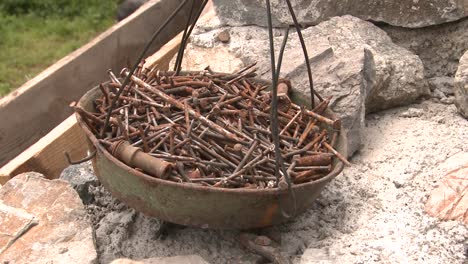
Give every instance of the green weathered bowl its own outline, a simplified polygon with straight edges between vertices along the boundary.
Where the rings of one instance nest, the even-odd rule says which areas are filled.
[[[90,148],[96,150],[96,154],[93,160],[94,169],[97,176],[106,189],[110,191],[112,195],[136,210],[172,223],[207,228],[232,229],[247,229],[264,227],[279,224],[306,211],[311,205],[326,185],[343,170],[343,163],[335,161],[332,172],[318,180],[292,186],[296,199],[295,207],[288,192],[277,189],[237,189],[206,187],[199,185],[173,182],[152,177],[133,169],[112,156],[98,141],[81,117],[77,114],[77,119],[80,126],[86,134]],[[96,87],[86,93],[80,100],[78,104],[86,110],[95,111],[93,101],[102,95],[100,89]],[[345,156],[347,152],[345,135],[341,132],[337,144],[337,150]],[[334,114],[328,109],[324,116],[334,119]]]

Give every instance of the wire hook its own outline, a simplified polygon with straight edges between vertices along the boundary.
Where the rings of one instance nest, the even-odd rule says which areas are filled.
[[[95,148],[90,154],[88,150],[88,154],[89,153],[86,157],[76,161],[72,161],[72,160],[68,152],[64,152],[65,158],[66,156],[67,162],[71,165],[77,165],[90,160],[95,156],[97,152]]]

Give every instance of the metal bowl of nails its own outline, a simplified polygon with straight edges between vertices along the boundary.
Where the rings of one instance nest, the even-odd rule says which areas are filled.
[[[173,72],[140,70],[130,77],[131,82],[124,88],[114,108],[109,110],[110,104],[121,87],[120,78],[109,72],[110,80],[88,91],[75,106],[77,120],[87,137],[90,148],[97,150],[92,162],[95,172],[102,184],[117,198],[136,210],[172,223],[206,228],[227,229],[245,229],[265,227],[282,223],[307,210],[326,185],[341,172],[345,164],[347,151],[345,133],[340,133],[341,123],[328,107],[329,100],[317,101],[313,110],[303,106],[304,102],[296,100],[289,81],[281,80],[278,86],[278,131],[282,162],[281,166],[287,170],[287,177],[277,169],[270,119],[271,96],[270,81],[255,78],[255,73],[249,70],[235,74],[217,73],[209,71],[193,72],[183,72],[176,76]],[[106,128],[105,120],[108,109],[111,114]],[[120,77],[125,78],[129,71],[123,70]]]

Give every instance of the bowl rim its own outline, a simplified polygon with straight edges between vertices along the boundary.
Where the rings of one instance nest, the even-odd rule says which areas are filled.
[[[99,142],[95,135],[91,131],[79,114],[75,112],[77,122],[83,131],[84,131],[87,138],[92,143],[93,147],[97,150],[95,155],[92,160],[95,161],[98,154],[102,153],[106,159],[116,164],[119,168],[153,184],[164,185],[198,191],[230,193],[236,194],[241,193],[246,193],[263,195],[278,194],[287,194],[289,189],[282,190],[277,187],[269,189],[258,189],[236,188],[219,188],[206,186],[184,182],[183,183],[175,182],[154,177],[139,171],[127,165],[113,156]],[[323,177],[317,180],[299,184],[293,184],[291,188],[293,191],[328,182],[340,174],[344,168],[344,163],[338,160],[332,171]],[[88,99],[91,100],[95,99],[92,95],[100,93],[99,87],[95,85],[95,87],[87,91],[80,99],[77,104],[79,106],[84,107],[83,101]],[[339,136],[344,152],[347,152],[345,131],[342,128]],[[335,115],[331,110],[327,109],[327,114],[333,117]],[[262,79],[252,78],[253,80],[267,82]],[[181,72],[184,73],[200,73],[198,72]],[[101,177],[98,172],[95,172],[98,177]]]

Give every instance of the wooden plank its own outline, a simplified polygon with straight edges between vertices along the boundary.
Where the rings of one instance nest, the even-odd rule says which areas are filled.
[[[77,122],[74,113],[58,126],[36,143],[23,152],[0,169],[0,184],[3,184],[11,178],[20,173],[30,171],[34,171],[42,173],[51,179],[57,178],[63,169],[67,167],[68,163],[65,158],[64,153],[65,151],[69,153],[73,159],[77,160],[87,155],[87,144],[86,139]],[[165,45],[157,52],[146,59],[146,65],[157,68],[161,70],[167,70],[169,66],[170,61],[176,53],[181,42],[182,34],[179,34]]]
[[[77,101],[89,88],[93,87],[106,78],[106,70],[110,68],[117,72],[137,58],[143,47],[151,37],[154,32],[183,0],[151,0],[126,19],[115,25],[90,42],[59,61],[15,91],[0,100],[0,166],[5,164],[37,141],[68,117],[72,112],[68,105],[73,101]],[[162,32],[149,51],[149,54],[153,53],[183,30],[188,15],[191,5],[186,4],[173,21]],[[201,1],[195,1],[196,7],[200,5]]]
[[[73,159],[79,159],[87,155],[87,143],[84,135],[79,127],[73,114],[36,143],[23,152],[0,169],[0,185],[4,183],[11,178],[23,172],[30,171],[34,171],[42,173],[47,177],[52,179],[58,177],[63,169],[67,167],[68,163],[63,155],[65,151],[69,153]],[[162,70],[168,70],[170,62],[177,52],[181,42],[182,37],[182,33],[180,33],[163,46],[155,53],[146,59],[145,66],[151,68],[156,68]],[[215,14],[210,2],[200,21],[211,19]]]
[[[85,135],[78,126],[75,116],[72,115],[33,145],[10,162],[0,169],[0,183],[3,184],[14,175],[30,171],[35,171],[43,174],[50,178],[58,178],[61,172],[68,164],[63,153],[66,151],[73,157],[80,158],[86,155],[87,148]]]

